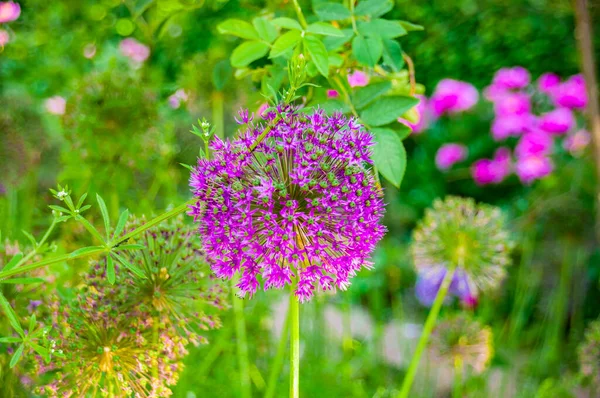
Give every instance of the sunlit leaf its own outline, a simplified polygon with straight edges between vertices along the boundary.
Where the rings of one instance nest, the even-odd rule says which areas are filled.
[[[327,77],[329,73],[329,67],[328,54],[326,49],[323,43],[317,37],[311,36],[305,36],[304,39],[304,44],[311,58],[318,70],[321,75]]]
[[[256,30],[251,24],[245,21],[237,19],[228,19],[221,23],[217,27],[217,31],[222,34],[228,34],[247,39],[254,40],[258,40],[259,38],[258,32]]]
[[[294,30],[292,30],[287,32],[282,35],[274,42],[269,55],[270,58],[274,58],[279,56],[291,50],[300,42],[301,38],[301,32]]]
[[[234,49],[230,59],[232,65],[239,68],[244,67],[250,64],[250,63],[263,57],[268,53],[269,49],[269,45],[265,43],[257,41],[251,41],[243,43]]]
[[[413,107],[418,103],[418,99],[408,96],[389,96],[380,98],[372,103],[362,111],[360,115],[362,120],[370,126],[381,126],[397,120],[397,118]]]
[[[397,133],[390,129],[384,128],[375,128],[371,130],[375,136],[375,144],[372,157],[375,165],[383,177],[396,187],[399,188],[405,172],[406,166],[406,153],[402,142]]]

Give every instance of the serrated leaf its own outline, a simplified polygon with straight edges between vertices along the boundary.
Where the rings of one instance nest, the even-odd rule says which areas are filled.
[[[405,173],[406,165],[406,153],[402,142],[395,131],[385,128],[373,128],[372,131],[375,137],[375,143],[372,156],[374,164],[383,177],[396,187],[399,188]]]
[[[103,250],[104,250],[104,248],[100,246],[90,246],[88,247],[84,247],[76,250],[70,253],[69,256],[71,258],[77,257],[84,254],[96,251]]]
[[[125,227],[127,220],[129,216],[129,212],[126,208],[121,214],[118,221],[113,235],[113,239],[119,237],[123,231]]]
[[[9,262],[3,267],[3,271],[7,271],[13,268],[20,262],[23,257],[23,253],[17,253],[17,254],[13,256]]]
[[[31,277],[23,277],[21,278],[14,278],[2,280],[0,280],[0,284],[21,284],[40,283],[45,282],[45,280],[41,278]]]
[[[230,59],[231,63],[234,67],[240,68],[248,65],[252,62],[261,58],[267,54],[269,50],[269,45],[265,43],[257,41],[251,41],[243,43],[234,49]]]
[[[254,27],[258,33],[259,37],[269,43],[273,42],[277,36],[277,29],[270,21],[263,17],[257,17],[259,18],[254,18],[252,22]]]
[[[314,11],[321,21],[330,21],[335,20],[337,21],[351,18],[351,14],[349,10],[341,4],[337,3],[330,2],[320,3],[314,6]]]
[[[17,337],[0,337],[0,343],[16,343],[22,341],[22,339]]]
[[[232,70],[230,64],[226,60],[222,60],[217,63],[213,69],[212,74],[212,81],[214,86],[217,91],[222,91],[225,85],[226,85],[230,78]]]
[[[383,59],[386,64],[391,67],[394,72],[400,71],[404,66],[404,60],[401,46],[397,41],[389,39],[383,39]]]
[[[16,332],[22,337],[24,337],[24,332],[21,326],[17,316],[10,304],[1,292],[0,294],[0,304],[11,325]]]
[[[299,22],[293,19],[284,17],[279,17],[281,18],[276,18],[271,21],[274,25],[283,28],[294,30],[303,31],[302,27]]]
[[[292,30],[287,32],[282,35],[274,42],[269,55],[269,58],[274,58],[279,56],[291,50],[300,42],[301,38],[301,32],[294,30]]]
[[[361,0],[354,10],[354,14],[358,16],[369,16],[375,18],[380,16],[388,12],[392,9],[394,4],[392,0]]]
[[[330,24],[323,22],[316,22],[309,25],[306,30],[307,32],[319,35],[331,36],[336,37],[345,37],[344,33],[339,29]]]
[[[369,21],[358,21],[357,27],[360,34],[369,37],[376,37],[378,36],[386,39],[396,38],[407,34],[407,32],[398,21],[393,21],[382,19],[376,19]]]
[[[108,239],[110,231],[110,222],[108,210],[104,201],[99,194],[96,194],[96,198],[99,206],[104,223],[105,230],[107,239]]]
[[[341,31],[343,35],[342,37],[338,37],[330,36],[323,38],[323,42],[327,50],[330,51],[336,50],[338,49],[351,40],[354,35],[354,31],[351,29],[343,29]]]
[[[404,113],[413,107],[419,102],[417,98],[406,96],[389,96],[380,98],[372,103],[361,112],[360,117],[365,123],[371,126],[381,126],[395,121]]]
[[[126,259],[118,254],[113,252],[111,255],[123,266],[127,268],[133,273],[137,276],[141,278],[146,279],[146,275],[144,274],[143,270],[131,263]]]
[[[258,32],[256,30],[251,24],[245,21],[237,19],[228,19],[221,23],[217,27],[217,31],[222,34],[228,34],[247,39],[254,40],[258,40],[259,38]]]
[[[361,109],[363,108],[376,99],[388,92],[391,88],[391,82],[387,81],[382,81],[384,82],[375,83],[364,87],[358,88],[353,96],[353,103],[356,109]]]
[[[116,279],[114,262],[111,256],[107,256],[106,261],[106,270],[107,280],[108,280],[110,284],[114,284]]]
[[[21,357],[23,353],[24,349],[24,344],[21,344],[17,349],[11,359],[9,366],[12,368],[17,364]]]
[[[329,73],[329,65],[328,54],[326,49],[323,43],[317,37],[309,36],[305,36],[304,39],[304,45],[311,58],[320,74],[327,77]]]
[[[424,30],[424,27],[421,25],[416,24],[406,21],[398,21],[401,25],[406,31],[420,31]]]
[[[367,38],[361,35],[357,35],[352,42],[352,51],[355,58],[361,64],[371,67],[375,66],[381,57],[383,49],[381,38],[377,37],[369,37]]]

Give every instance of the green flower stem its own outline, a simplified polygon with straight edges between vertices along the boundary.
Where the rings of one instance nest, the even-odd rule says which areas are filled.
[[[254,151],[256,148],[264,139],[278,122],[282,119],[281,115],[277,115],[277,116],[273,121],[271,124],[269,124],[259,136],[256,140],[249,148],[250,152]]]
[[[289,306],[288,313],[289,311],[290,333],[290,398],[299,398],[299,381],[300,359],[300,336],[299,332],[300,328],[299,321],[299,301],[294,292],[295,290],[295,286],[293,286],[290,293]]]
[[[462,398],[462,386],[463,380],[462,376],[463,370],[463,364],[462,360],[458,355],[454,360],[454,382],[452,394],[452,398]]]
[[[275,395],[277,385],[277,381],[281,372],[283,365],[285,357],[287,343],[289,330],[290,318],[290,313],[289,310],[285,319],[277,349],[276,355],[274,359],[271,367],[271,371],[268,382],[264,398],[273,398]]]
[[[246,333],[246,328],[244,314],[243,300],[236,296],[235,291],[237,290],[236,283],[236,279],[232,279],[231,282],[232,302],[235,320],[237,353],[240,376],[241,397],[246,398],[251,398],[251,391],[250,368],[248,354],[248,347]]]
[[[159,337],[159,318],[158,314],[153,317],[152,333],[153,345],[153,349],[158,349],[159,343],[158,345]],[[158,357],[154,359],[152,372],[154,380],[158,380],[159,376]]]
[[[212,117],[216,130],[215,135],[224,140],[224,122],[223,124],[224,116],[224,96],[222,92],[218,91],[214,91],[212,95]]]
[[[455,267],[450,268],[452,269],[448,269],[426,320],[425,325],[412,358],[406,375],[403,381],[401,390],[397,398],[408,398],[421,357],[427,345],[430,336],[435,325],[436,321],[454,275]]]
[[[304,16],[301,8],[297,0],[293,0],[293,5],[301,25],[305,30],[308,26],[308,25]]]
[[[55,227],[57,223],[56,218],[53,218],[51,225],[49,227],[40,241],[32,251],[25,256],[15,265],[15,269],[19,267],[23,264],[24,264],[31,259],[34,255],[38,253],[39,248],[41,248],[48,238]]]

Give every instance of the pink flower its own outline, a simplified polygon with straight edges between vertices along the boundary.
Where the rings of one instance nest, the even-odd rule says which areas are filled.
[[[539,128],[549,133],[554,134],[561,134],[565,133],[570,130],[575,126],[576,122],[573,113],[570,109],[564,108],[558,108],[542,115],[539,121]]]
[[[327,98],[334,99],[339,97],[339,93],[335,90],[334,89],[331,89],[327,90]]]
[[[502,68],[497,71],[493,79],[492,85],[500,88],[509,89],[520,89],[525,87],[529,84],[530,80],[530,75],[528,71],[522,67],[519,66],[511,68]]]
[[[582,75],[573,75],[566,81],[560,84],[554,91],[553,97],[555,104],[559,107],[564,107],[572,109],[582,109],[586,107],[588,99],[587,96],[585,82]]]
[[[119,46],[121,53],[125,56],[129,58],[138,63],[142,63],[149,57],[150,53],[150,49],[146,46],[133,38],[127,38],[122,40]]]
[[[497,184],[503,181],[511,172],[511,157],[510,150],[505,147],[500,147],[495,153],[493,159],[481,159],[476,161],[472,166],[471,170],[472,176],[477,185]]]
[[[45,107],[48,112],[55,115],[64,115],[66,107],[66,101],[63,97],[59,96],[55,96],[48,98],[45,102]]]
[[[578,156],[589,144],[591,141],[591,137],[590,133],[585,130],[578,130],[577,132],[568,136],[563,142],[563,147],[568,151],[574,156]]]
[[[537,84],[539,91],[543,92],[549,95],[553,93],[556,88],[560,85],[560,77],[553,73],[545,73],[539,77]]]
[[[419,121],[413,122],[408,120],[401,117],[397,119],[398,122],[403,124],[410,128],[414,134],[418,134],[428,127],[429,119],[427,113],[427,98],[423,95],[416,94],[415,96],[419,101],[417,105],[413,108],[415,111]]]
[[[259,115],[264,118],[266,116],[266,112],[269,107],[268,103],[263,103],[258,109],[257,111],[258,115]]]
[[[443,79],[438,84],[433,94],[430,99],[430,105],[435,116],[438,117],[445,113],[456,113],[468,110],[477,103],[479,95],[475,87],[468,83],[451,79]]]
[[[89,43],[84,47],[83,54],[85,58],[90,59],[94,57],[96,53],[97,49],[95,45],[91,43]]]
[[[188,99],[188,94],[182,89],[178,89],[175,93],[168,97],[168,102],[170,106],[174,109],[180,108],[181,102],[186,102]]]
[[[351,88],[352,87],[363,87],[367,85],[369,81],[369,76],[365,73],[361,71],[357,70],[352,73],[353,74],[348,75],[348,82]]]
[[[530,97],[527,94],[519,92],[507,92],[505,95],[498,97],[494,105],[494,108],[496,116],[519,115],[530,113],[531,109]]]
[[[11,1],[7,2],[0,2],[0,23],[5,23],[10,22],[16,20],[20,16],[21,10],[20,5]]]
[[[448,143],[439,148],[436,154],[435,161],[436,165],[438,169],[443,171],[447,170],[457,163],[463,160],[467,157],[468,150],[464,145],[460,144],[452,143]]]
[[[515,149],[515,154],[517,158],[523,158],[534,155],[538,156],[543,155],[547,155],[551,153],[553,146],[553,138],[548,134],[540,130],[536,130],[524,134],[519,141]]]
[[[516,173],[522,183],[529,185],[534,181],[542,178],[550,174],[553,170],[553,164],[549,157],[541,155],[532,155],[517,159],[516,167]]]
[[[495,118],[492,124],[491,130],[493,138],[497,141],[501,141],[511,136],[517,136],[531,129],[531,128],[535,123],[535,117],[530,114],[514,114],[512,115],[501,116]]]
[[[10,40],[10,38],[9,33],[5,30],[0,29],[0,47],[4,47]]]

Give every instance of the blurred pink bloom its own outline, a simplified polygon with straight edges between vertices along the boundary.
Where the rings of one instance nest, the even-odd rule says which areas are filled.
[[[553,93],[556,88],[560,85],[560,77],[553,73],[546,73],[540,76],[537,83],[539,91],[549,94]]]
[[[436,154],[435,161],[436,165],[438,169],[443,171],[447,170],[453,166],[454,164],[464,160],[467,156],[468,152],[468,148],[461,144],[452,143],[448,143],[439,148]]]
[[[542,178],[550,174],[553,170],[553,164],[549,157],[542,155],[532,155],[517,159],[516,166],[516,173],[523,184],[530,184],[534,181]]]
[[[528,71],[522,67],[519,66],[511,68],[502,68],[497,71],[494,77],[491,85],[499,88],[510,89],[520,89],[525,87],[529,84],[530,80],[530,75]]]
[[[429,103],[434,114],[437,117],[445,113],[456,113],[465,111],[471,108],[477,103],[479,95],[475,87],[468,83],[451,79],[443,79],[438,83]]]
[[[496,117],[493,121],[491,128],[493,138],[497,141],[501,141],[511,136],[517,136],[529,130],[535,123],[535,117],[530,114],[514,114],[504,116]]]
[[[367,85],[369,81],[369,76],[365,73],[361,71],[357,70],[352,73],[353,74],[348,75],[348,82],[351,88],[352,87],[362,87]]]
[[[97,49],[95,45],[91,43],[89,43],[84,47],[83,54],[85,58],[90,59],[94,57],[96,53]]]
[[[55,115],[64,115],[66,107],[66,101],[63,97],[59,96],[55,96],[48,98],[45,102],[45,107],[48,112]]]
[[[568,136],[563,142],[563,147],[573,155],[576,156],[580,154],[589,144],[591,141],[591,137],[590,133],[582,129]]]
[[[554,91],[553,96],[555,104],[559,107],[564,107],[572,109],[581,109],[586,107],[588,99],[587,96],[585,82],[582,75],[573,75],[566,81],[560,84]]]
[[[10,38],[9,33],[5,30],[0,29],[0,47],[4,47],[10,40]]]
[[[494,107],[496,116],[519,115],[530,113],[531,107],[530,98],[527,94],[519,92],[506,92],[505,95],[498,97],[495,102]]]
[[[168,102],[170,106],[174,109],[180,108],[181,102],[186,102],[188,99],[188,94],[182,89],[178,89],[175,93],[168,97]]]
[[[264,118],[265,113],[269,107],[268,103],[263,103],[258,109],[257,111],[258,115],[259,115]]]
[[[339,95],[337,91],[333,89],[329,89],[328,91],[327,89],[327,98],[334,99],[339,97]]]
[[[540,130],[536,130],[524,134],[519,141],[515,149],[515,154],[517,158],[523,158],[534,155],[538,156],[541,155],[547,155],[552,152],[553,144],[553,138],[548,134]]]
[[[11,1],[7,2],[0,2],[0,23],[5,23],[10,22],[16,20],[20,16],[21,10],[20,5]]]
[[[503,181],[511,172],[511,157],[510,150],[505,147],[500,147],[495,153],[493,159],[481,159],[476,161],[472,166],[471,171],[473,178],[477,185],[497,184]]]
[[[413,134],[418,134],[428,127],[429,122],[429,118],[427,114],[427,98],[423,95],[418,94],[414,96],[419,100],[418,104],[414,107],[419,119],[417,123],[413,123],[401,117],[397,119],[398,122],[403,124],[410,128],[411,128]]]
[[[542,115],[539,120],[539,128],[549,133],[556,134],[562,134],[567,132],[575,126],[576,121],[572,111],[566,108],[558,108]]]
[[[131,59],[136,62],[141,63],[145,61],[149,57],[150,53],[150,49],[146,46],[133,38],[127,38],[122,40],[119,46],[121,53],[125,56]]]
[[[489,101],[494,102],[509,92],[506,88],[492,84],[484,89],[483,94],[484,98],[488,100]]]

